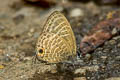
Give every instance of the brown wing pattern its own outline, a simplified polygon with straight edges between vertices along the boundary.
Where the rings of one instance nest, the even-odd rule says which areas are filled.
[[[43,32],[41,34],[38,40],[37,47],[37,54],[39,59],[51,63],[63,62],[69,59],[69,57],[74,57],[76,54],[76,43],[75,39],[74,34],[70,25],[67,20],[64,16],[64,15],[57,11],[56,11],[52,13],[48,18],[44,26]]]
[[[54,63],[66,61],[67,60],[69,56],[76,56],[74,55],[73,55],[71,51],[69,46],[65,40],[57,35],[53,34],[55,33],[50,33],[46,32],[48,33],[42,33],[40,37],[39,38],[38,43],[40,44],[37,44],[37,50],[39,50],[39,48],[44,48],[44,52],[45,53],[41,54],[40,59],[44,61],[46,61],[50,63],[53,63],[54,61]]]
[[[43,32],[48,32],[53,33],[60,36],[61,37],[67,41],[69,45],[71,50],[72,50],[73,54],[76,54],[76,43],[75,39],[74,34],[71,27],[69,23],[63,14],[57,11],[56,11],[52,13],[48,18],[44,26]]]

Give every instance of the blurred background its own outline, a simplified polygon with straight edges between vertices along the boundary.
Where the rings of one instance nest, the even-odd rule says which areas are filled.
[[[97,49],[91,54],[89,54],[85,57],[81,57],[78,62],[80,64],[75,66],[71,65],[56,65],[58,66],[52,65],[46,65],[42,63],[36,64],[31,64],[31,61],[35,54],[35,48],[37,40],[39,36],[42,31],[43,26],[48,16],[54,11],[61,11],[66,17],[70,23],[75,34],[77,45],[79,47],[81,39],[85,36],[84,35],[88,33],[90,29],[96,25],[96,24],[105,19],[108,12],[115,11],[120,9],[120,0],[0,0],[0,80],[120,80],[120,53],[119,55],[120,49],[119,51],[120,45],[120,37],[119,35],[106,42],[105,45],[104,45]]]

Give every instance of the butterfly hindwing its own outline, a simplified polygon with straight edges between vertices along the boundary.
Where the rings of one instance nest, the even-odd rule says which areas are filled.
[[[63,14],[58,11],[56,11],[52,13],[48,18],[44,26],[43,32],[48,32],[53,33],[61,37],[67,41],[70,47],[70,48],[75,55],[76,53],[76,43],[75,39],[74,34],[71,27],[69,23]]]

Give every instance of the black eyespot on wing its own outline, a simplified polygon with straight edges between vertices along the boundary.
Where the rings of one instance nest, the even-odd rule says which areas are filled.
[[[39,49],[39,53],[43,54],[41,53],[43,53],[43,49]]]

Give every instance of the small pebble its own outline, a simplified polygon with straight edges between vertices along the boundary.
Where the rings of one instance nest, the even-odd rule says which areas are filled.
[[[77,58],[77,62],[82,63],[85,61],[78,59]]]
[[[107,67],[103,65],[101,66],[102,70],[106,68]]]
[[[75,74],[81,74],[85,75],[86,71],[86,69],[82,68],[78,68],[80,69],[76,69],[74,73]]]
[[[5,26],[0,25],[0,31],[3,31],[5,28]]]
[[[10,55],[6,54],[4,58],[5,63],[6,62],[10,62],[11,60]]]
[[[120,43],[116,46],[119,48],[120,48]]]
[[[85,70],[93,72],[94,70],[94,72],[99,70],[99,66],[97,65],[93,65],[95,66],[91,66],[87,67],[89,66],[84,67]]]
[[[116,41],[115,40],[111,40],[108,42],[112,45],[116,44]]]
[[[28,35],[30,37],[34,36],[33,35],[33,34],[29,32]]]
[[[34,28],[31,28],[30,31],[32,33],[35,31]]]
[[[97,64],[98,62],[98,61],[94,59],[93,62],[93,64]]]
[[[74,80],[86,80],[86,78],[84,77],[75,77]]]
[[[28,31],[28,36],[31,36],[29,37],[33,36],[34,30],[35,32],[34,28],[31,28],[29,32]]]
[[[116,60],[120,60],[120,56],[118,56],[117,55]]]
[[[86,54],[85,57],[85,59],[89,60],[91,58],[91,54]]]
[[[33,34],[33,35],[34,38],[38,38],[40,34],[36,32]]]
[[[94,71],[98,71],[99,67],[98,65],[94,65],[96,66],[87,67],[87,70],[93,72]]]
[[[80,9],[80,8],[76,8],[72,10],[71,9],[70,16],[70,17],[74,17],[83,16],[84,15],[83,10]]]
[[[110,51],[110,49],[104,49],[103,52],[105,53]]]
[[[115,35],[117,33],[117,29],[115,27],[112,31],[112,35]]]
[[[117,36],[112,39],[116,40],[120,39],[120,36]]]
[[[107,56],[101,56],[102,59],[105,60],[107,59]]]

